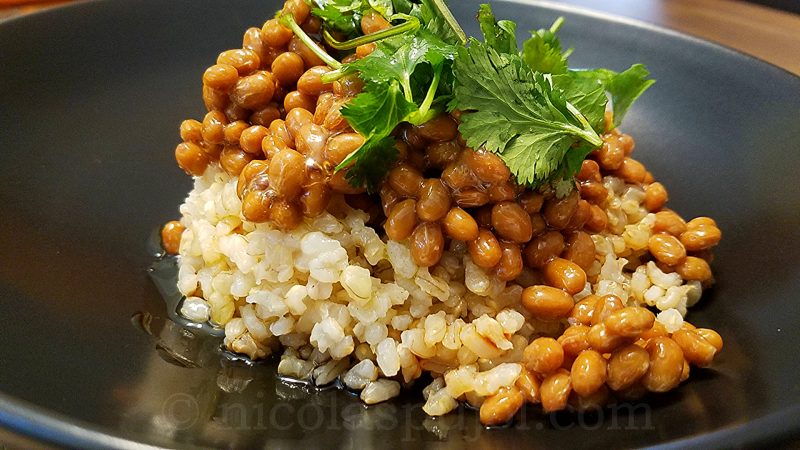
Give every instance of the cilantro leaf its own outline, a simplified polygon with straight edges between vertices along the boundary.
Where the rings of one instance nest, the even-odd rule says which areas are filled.
[[[335,9],[327,9],[313,8],[311,11],[312,14],[322,19],[328,28],[339,32],[349,37],[356,35],[360,32],[360,15],[349,14],[345,14]]]
[[[343,34],[349,38],[353,38],[362,34],[360,23],[361,19],[366,12],[370,10],[374,10],[387,19],[391,17],[394,13],[394,8],[392,0],[312,0],[312,14],[322,19],[326,28],[329,31],[333,30]]]
[[[399,153],[396,147],[396,141],[394,137],[390,136],[386,136],[380,137],[374,136],[368,138],[360,148],[341,163],[339,167],[345,164],[350,165],[345,177],[352,186],[366,186],[368,192],[374,192],[388,170],[397,158]]]
[[[313,0],[313,4],[319,9],[327,11],[331,11],[348,12],[358,10],[363,8],[364,0]]]
[[[563,90],[569,102],[582,112],[594,129],[599,133],[605,129],[604,113],[608,102],[607,93],[611,95],[616,126],[620,123],[631,105],[655,80],[646,80],[648,73],[642,65],[635,65],[623,73],[619,73],[606,69],[569,71],[565,74],[553,76],[554,85]],[[570,184],[573,178],[580,170],[582,162],[595,147],[582,142],[567,151],[560,168],[556,171],[564,182],[560,184],[552,182],[559,196],[559,185],[564,192]]]
[[[558,171],[560,178],[572,181],[574,177],[580,170],[584,159],[597,147],[584,142],[579,142],[567,151],[567,152]]]
[[[595,131],[599,133],[604,131],[605,112],[608,101],[605,88],[602,82],[595,78],[581,75],[582,71],[569,71],[565,74],[557,75],[552,76],[554,86],[562,90],[564,93],[568,102],[575,106],[584,116]]]
[[[620,73],[604,68],[589,70],[570,71],[570,76],[578,83],[584,86],[595,84],[603,86],[604,90],[611,96],[612,107],[614,118],[614,125],[619,126],[627,112],[638,97],[642,95],[656,80],[648,79],[649,71],[641,64],[634,64],[628,69]]]
[[[513,53],[518,52],[516,37],[516,23],[506,20],[496,21],[490,5],[488,4],[481,4],[478,16],[478,21],[484,38],[484,42],[490,47],[501,53]]]
[[[550,187],[554,190],[558,198],[562,198],[575,190],[575,177],[581,169],[584,159],[597,147],[582,141],[574,145],[567,151],[561,164],[552,177],[549,182]]]
[[[522,54],[526,62],[533,71],[545,73],[560,74],[566,73],[568,65],[567,59],[572,49],[562,52],[560,41],[556,34],[558,30],[563,23],[563,18],[559,18],[553,24],[550,29],[531,30],[532,37],[524,42]]]
[[[366,138],[364,144],[344,159],[336,169],[349,168],[347,175],[349,181],[357,186],[365,185],[372,192],[384,175],[390,164],[396,157],[395,140],[390,135],[396,126],[417,109],[415,105],[405,99],[397,82],[389,83],[369,83],[362,93],[342,107],[341,113],[352,127]]]
[[[360,21],[364,11],[370,8],[369,4],[363,0],[313,0],[314,7],[310,10],[312,14],[322,19],[327,29],[338,31],[348,37],[353,37],[361,34]]]
[[[405,99],[397,82],[392,83],[371,83],[364,87],[364,91],[351,100],[341,108],[341,113],[353,129],[366,137],[373,135],[386,136],[407,116],[417,109],[413,103]]]
[[[445,0],[421,0],[420,16],[427,30],[449,44],[462,44],[466,42],[466,36],[446,6]]]
[[[359,77],[364,81],[378,83],[385,82],[402,76],[403,68],[399,62],[392,56],[395,51],[389,50],[389,52],[384,51],[384,46],[380,46],[366,57],[344,65],[341,70],[343,74],[354,73],[359,73]]]
[[[406,100],[412,103],[420,102],[418,114],[414,115],[413,123],[418,124],[422,118],[430,118],[431,108],[440,84],[442,74],[454,58],[454,46],[447,44],[424,28],[411,37],[405,36],[393,37],[379,43],[378,48],[368,56],[345,65],[342,69],[343,73],[357,72],[364,81],[375,83],[398,83]],[[448,86],[443,86],[443,95],[448,95]],[[452,82],[452,77],[445,77],[445,81]]]
[[[558,18],[550,28],[532,31],[532,37],[524,42],[522,55],[525,61],[533,71],[554,74],[553,79],[554,85],[565,92],[568,101],[572,104],[584,115],[595,130],[603,131],[604,113],[607,103],[603,98],[606,92],[611,96],[615,125],[619,125],[632,104],[655,81],[646,79],[650,74],[642,64],[635,64],[626,71],[619,73],[606,69],[572,71],[568,69],[568,57],[572,49],[563,52],[557,32],[563,23],[563,18]]]
[[[518,182],[527,184],[536,185],[549,181],[557,172],[560,162],[565,156],[573,141],[569,135],[556,131],[550,131],[521,134],[511,140],[500,155],[512,173],[516,175]]]
[[[649,72],[643,64],[635,64],[628,69],[612,77],[605,83],[606,89],[612,97],[612,103],[614,115],[614,122],[615,126],[620,124],[629,109],[636,99],[650,87],[656,81],[651,79],[647,79]]]
[[[459,47],[454,66],[454,72],[456,80],[455,97],[450,106],[462,110],[460,130],[470,147],[475,148],[483,147],[498,154],[504,161],[520,183],[536,185],[546,182],[556,174],[568,150],[576,143],[585,141],[596,147],[602,143],[601,139],[577,109],[567,101],[562,92],[551,85],[551,80],[540,73],[533,72],[518,54],[502,54],[472,38],[469,47]]]

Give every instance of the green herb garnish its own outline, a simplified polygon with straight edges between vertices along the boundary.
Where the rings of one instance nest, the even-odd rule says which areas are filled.
[[[481,4],[477,19],[486,44],[488,46],[502,53],[513,53],[518,51],[516,36],[516,25],[514,22],[507,20],[496,21],[490,6],[487,4]]]
[[[565,21],[560,16],[552,25],[549,29],[541,29],[531,31],[531,37],[523,43],[523,57],[532,70],[545,73],[558,74],[562,74],[567,71],[568,63],[568,57],[573,52],[571,48],[562,52],[560,41],[556,34]]]
[[[534,187],[550,184],[556,187],[557,194],[567,194],[584,158],[603,143],[598,133],[604,132],[604,116],[608,101],[607,93],[611,95],[616,125],[622,119],[633,101],[653,83],[643,66],[637,65],[620,74],[607,69],[588,71],[568,70],[568,58],[573,49],[563,51],[557,33],[563,24],[563,18],[558,18],[549,29],[534,30],[524,43],[522,53],[517,49],[513,27],[506,21],[495,21],[489,5],[482,5],[478,18],[484,38],[483,44],[473,38],[467,48],[459,48],[454,67],[456,80],[455,95],[449,107],[463,111],[460,132],[472,148],[482,147],[499,154],[519,182]]]
[[[360,21],[364,14],[373,9],[383,16],[388,17],[392,16],[395,10],[392,0],[313,0],[311,13],[322,19],[325,25],[327,31],[336,33],[348,38],[353,38],[361,35]]]
[[[377,42],[376,51],[349,64],[331,63],[329,57],[323,58],[334,70],[323,77],[329,82],[354,72],[366,82],[363,91],[344,106],[341,112],[352,128],[366,138],[365,143],[338,166],[337,170],[348,169],[348,179],[352,184],[373,190],[388,172],[397,156],[393,134],[400,123],[418,125],[449,109],[462,111],[459,130],[471,148],[484,148],[498,154],[508,166],[518,182],[535,188],[549,184],[559,196],[568,193],[574,186],[573,178],[587,155],[602,144],[601,134],[605,131],[605,114],[610,97],[615,126],[619,125],[632,104],[653,82],[644,66],[638,64],[620,73],[606,69],[574,70],[569,68],[570,48],[564,51],[557,33],[565,21],[557,19],[550,28],[534,30],[519,50],[516,37],[516,24],[508,20],[497,21],[489,5],[481,5],[477,18],[484,42],[467,38],[443,0],[315,0],[312,13],[323,19],[322,34],[329,46],[338,50],[347,50],[368,42]],[[370,11],[376,11],[392,24],[391,29],[365,36],[360,31],[360,19]],[[301,28],[295,24],[292,28],[303,40]]]
[[[599,69],[573,72],[576,77],[585,80],[593,80],[602,85],[611,97],[614,119],[614,125],[618,126],[622,121],[627,112],[636,99],[644,93],[655,81],[647,78],[650,72],[641,64],[634,64],[628,69],[620,73],[615,72],[607,69]]]
[[[455,61],[454,70],[456,80],[455,97],[451,105],[464,111],[459,129],[471,148],[483,148],[499,154],[520,183],[536,185],[549,181],[556,172],[569,149],[582,140],[595,147],[602,145],[601,138],[579,111],[568,102],[563,92],[553,87],[552,78],[531,69],[518,53],[500,53],[487,45],[473,39],[468,47],[460,47]]]
[[[452,81],[452,61],[456,48],[453,42],[458,40],[458,33],[436,9],[435,2],[426,1],[408,10],[415,15],[397,14],[393,17],[426,24],[408,33],[389,37],[378,42],[376,50],[366,57],[343,66],[325,76],[326,82],[355,72],[366,83],[363,91],[341,109],[341,113],[353,129],[367,138],[364,144],[338,165],[337,170],[348,168],[347,177],[351,183],[373,190],[384,177],[397,156],[395,141],[389,137],[398,125],[405,122],[418,125],[427,121],[444,111],[447,101],[451,99]]]

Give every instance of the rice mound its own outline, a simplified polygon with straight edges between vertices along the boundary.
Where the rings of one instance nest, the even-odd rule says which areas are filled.
[[[279,374],[323,386],[339,378],[348,388],[361,390],[361,398],[367,405],[391,399],[426,371],[435,379],[423,392],[426,402],[423,409],[430,415],[447,414],[463,399],[475,405],[505,386],[513,385],[520,374],[522,351],[537,336],[558,334],[563,323],[534,319],[519,302],[524,286],[543,283],[540,274],[527,268],[515,282],[504,283],[473,263],[463,242],[453,241],[439,264],[429,269],[414,264],[407,242],[384,241],[376,230],[366,225],[368,214],[348,206],[341,197],[332,199],[327,212],[305,221],[291,232],[282,232],[269,224],[248,222],[241,216],[241,202],[236,193],[237,178],[224,173],[215,162],[200,176],[180,209],[185,230],[180,242],[178,288],[185,298],[179,313],[191,320],[225,327],[224,345],[230,350],[259,360],[282,350]],[[629,305],[649,305],[661,311],[656,318],[671,332],[680,328],[688,307],[697,302],[703,291],[699,281],[686,282],[676,273],[664,273],[652,262],[642,263],[655,216],[643,207],[644,195],[642,188],[609,176],[602,181],[609,193],[606,211],[610,222],[606,232],[593,235],[597,258],[587,272],[586,289],[574,296],[576,301],[590,294],[615,294]]]

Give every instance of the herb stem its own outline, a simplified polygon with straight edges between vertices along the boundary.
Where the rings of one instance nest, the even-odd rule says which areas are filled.
[[[406,77],[404,77],[401,81],[402,89],[404,94],[404,98],[408,101],[412,103],[414,102],[413,98],[413,94],[410,83],[410,78]]]
[[[344,67],[323,74],[321,78],[323,83],[328,84],[326,83],[331,83],[339,79],[345,75]]]
[[[337,69],[341,68],[342,64],[334,58],[329,55],[309,36],[303,31],[301,27],[297,24],[292,15],[287,13],[280,18],[281,25],[291,29],[296,36],[313,52],[324,62],[330,67]]]
[[[379,41],[384,39],[402,34],[414,32],[420,27],[420,23],[418,19],[407,15],[397,15],[405,19],[405,22],[380,31],[361,36],[344,42],[336,40],[326,28],[323,32],[323,38],[331,47],[337,50],[349,50],[365,44]]]
[[[601,146],[603,142],[602,140],[593,129],[581,112],[573,105],[569,102],[566,102],[567,109],[576,117],[583,127],[584,128],[577,133],[586,141],[596,147]]]
[[[563,16],[559,16],[554,22],[551,26],[550,28],[550,32],[556,34],[563,24],[565,20]]]
[[[563,16],[557,18],[551,26],[549,31],[554,34],[558,32],[562,26],[564,24],[565,20]],[[570,48],[563,52],[562,57],[565,58],[569,57],[572,53],[574,49]]]
[[[435,70],[433,79],[424,99],[419,109],[423,116],[425,116],[429,110],[433,102],[438,86],[441,76],[442,71],[440,66],[439,70]]]
[[[467,37],[465,33],[455,18],[450,10],[447,6],[444,0],[432,0],[432,2],[442,15],[445,20],[450,27],[455,33],[459,39],[462,45],[466,45],[467,41]]]

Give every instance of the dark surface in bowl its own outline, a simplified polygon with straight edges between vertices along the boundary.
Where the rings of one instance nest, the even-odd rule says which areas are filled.
[[[714,265],[719,283],[689,315],[692,322],[719,330],[727,346],[712,369],[694,371],[691,381],[675,391],[623,409],[591,416],[545,415],[533,407],[510,429],[483,430],[474,412],[464,409],[438,420],[424,418],[419,395],[368,408],[341,390],[314,392],[276,382],[273,363],[251,367],[219,358],[217,343],[188,334],[165,321],[164,303],[145,272],[153,257],[146,244],[158,225],[178,215],[177,208],[191,183],[177,168],[172,155],[180,119],[203,116],[199,77],[221,50],[238,46],[245,27],[259,25],[274,12],[276,2],[245,0],[216,1],[89,2],[0,24],[0,258],[0,424],[48,440],[80,446],[105,438],[99,432],[158,445],[309,447],[316,446],[400,447],[417,441],[442,447],[492,448],[524,444],[529,447],[644,446],[690,438],[696,446],[783,439],[797,433],[800,398],[798,344],[800,272],[793,259],[800,253],[800,186],[795,175],[800,167],[800,80],[776,68],[711,45],[669,33],[587,15],[513,3],[497,3],[496,15],[516,19],[520,31],[548,25],[559,13],[567,16],[562,41],[578,50],[571,59],[573,66],[623,69],[635,62],[645,62],[658,82],[636,106],[623,127],[637,139],[636,155],[670,189],[670,205],[685,216],[714,216],[725,234]],[[479,2],[450,2],[470,35],[478,31],[471,18]],[[125,445],[125,441],[105,441],[107,445]]]

